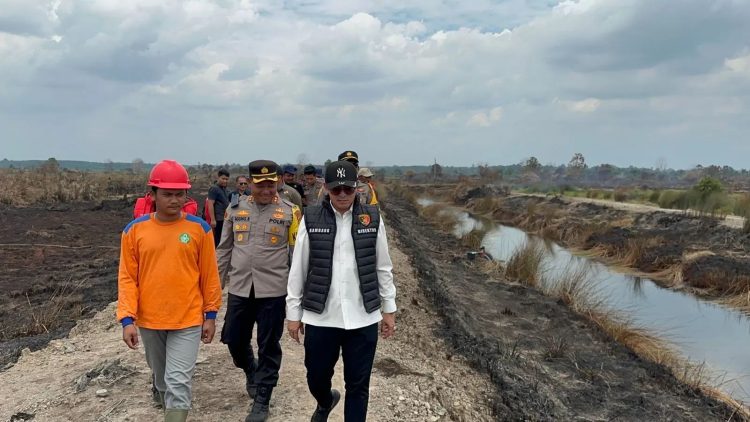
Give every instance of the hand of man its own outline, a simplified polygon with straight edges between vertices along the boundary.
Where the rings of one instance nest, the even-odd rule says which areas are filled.
[[[210,223],[210,225],[212,228],[216,228],[216,226],[217,224],[215,220],[212,220]]]
[[[128,347],[135,350],[138,346],[139,342],[138,334],[136,328],[134,324],[130,324],[123,327],[123,340]]]
[[[290,336],[293,339],[298,343],[300,343],[300,334],[305,335],[304,328],[304,324],[299,321],[288,321],[287,325],[287,329]]]
[[[202,337],[201,339],[204,344],[208,344],[211,343],[214,337],[216,329],[215,324],[215,319],[206,319],[202,326]]]
[[[383,317],[381,324],[381,334],[384,339],[391,337],[395,332],[396,328],[395,319],[395,313],[385,313],[381,316]]]

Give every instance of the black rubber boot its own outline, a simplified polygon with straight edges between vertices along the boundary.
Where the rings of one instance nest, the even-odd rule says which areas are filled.
[[[264,385],[260,385],[257,387],[257,391],[255,398],[250,414],[246,417],[245,422],[264,422],[268,419],[269,407],[273,386]]]

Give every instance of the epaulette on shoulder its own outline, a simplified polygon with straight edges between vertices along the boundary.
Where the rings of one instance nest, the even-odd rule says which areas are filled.
[[[296,205],[288,199],[287,198],[283,198],[279,197],[281,202],[287,205],[291,208],[295,207]]]

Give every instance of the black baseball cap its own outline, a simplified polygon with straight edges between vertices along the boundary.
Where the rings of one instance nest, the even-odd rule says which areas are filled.
[[[305,174],[315,174],[316,170],[315,166],[311,165],[307,165],[309,166],[304,167],[303,172]]]
[[[325,179],[326,187],[330,190],[338,186],[348,186],[356,188],[357,184],[357,170],[351,162],[342,160],[340,161],[333,162],[326,166],[325,173]]]
[[[343,152],[338,156],[338,160],[340,161],[344,160],[348,161],[353,162],[356,164],[359,162],[357,153],[354,151],[349,150]]]
[[[256,160],[248,164],[249,172],[253,183],[259,183],[265,180],[278,181],[278,171],[279,167],[277,163],[269,160]]]

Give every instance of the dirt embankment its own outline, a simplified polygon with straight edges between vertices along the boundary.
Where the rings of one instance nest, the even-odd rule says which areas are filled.
[[[519,195],[500,199],[475,199],[466,205],[471,209],[482,208],[482,201],[492,201],[492,218],[502,223],[519,227],[557,241],[566,246],[591,251],[616,263],[651,274],[653,278],[667,285],[678,287],[685,286],[696,289],[703,295],[715,297],[732,296],[750,291],[750,235],[724,224],[718,219],[650,209],[623,209],[598,203],[534,196]]]
[[[399,237],[413,258],[413,264],[419,273],[420,284],[439,310],[444,322],[437,332],[452,344],[457,355],[466,356],[480,371],[488,373],[497,388],[496,410],[501,420],[728,420],[737,417],[728,407],[679,382],[663,367],[643,361],[622,346],[612,341],[592,324],[553,299],[525,286],[508,284],[489,279],[463,259],[463,247],[451,235],[436,233],[430,224],[417,218],[412,206],[391,197],[387,205],[390,224],[398,229]]]

